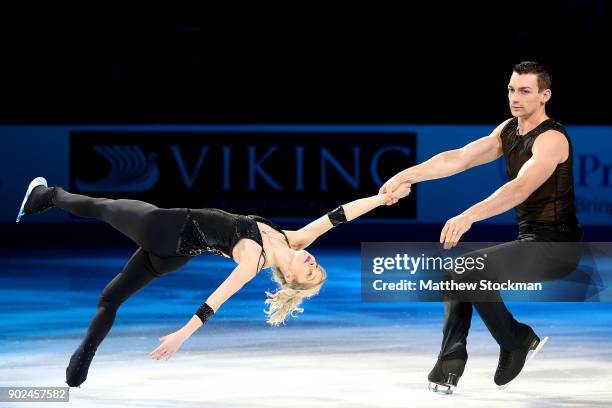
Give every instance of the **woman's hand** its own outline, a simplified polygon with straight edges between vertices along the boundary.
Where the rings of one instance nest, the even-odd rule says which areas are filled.
[[[389,198],[385,203],[385,205],[392,205],[396,203],[401,199],[409,195],[411,191],[411,183],[405,182],[400,183],[394,191],[386,193]]]
[[[185,333],[180,330],[159,338],[162,343],[153,351],[150,354],[151,357],[158,360],[163,359],[167,360],[180,348],[183,343],[189,336]]]
[[[408,177],[407,169],[399,172],[389,179],[381,186],[379,190],[379,194],[389,193],[393,193],[397,189],[398,189],[401,184],[406,182],[412,184]]]

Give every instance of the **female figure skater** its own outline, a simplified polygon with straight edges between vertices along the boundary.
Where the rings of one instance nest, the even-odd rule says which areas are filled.
[[[275,293],[266,292],[267,322],[272,325],[282,324],[287,316],[304,311],[300,306],[302,299],[317,295],[326,278],[326,272],[316,261],[315,257],[304,249],[335,225],[354,219],[384,204],[390,205],[410,193],[410,184],[406,183],[392,194],[382,194],[356,200],[341,206],[296,231],[284,231],[262,217],[237,215],[217,209],[159,208],[152,204],[138,200],[97,198],[67,192],[60,187],[48,187],[44,177],[36,177],[29,185],[17,217],[18,223],[22,216],[39,213],[53,207],[61,208],[77,216],[103,220],[133,240],[139,247],[124,267],[103,290],[99,299],[96,312],[89,326],[85,337],[71,357],[66,373],[66,383],[70,386],[79,386],[86,380],[89,367],[97,349],[112,327],[119,306],[135,293],[159,277],[177,270],[188,263],[191,258],[207,251],[233,259],[238,264],[227,278],[201,305],[190,320],[179,330],[161,338],[162,344],[149,354],[156,359],[169,359],[192,334],[218,311],[221,305],[253,278],[262,268],[271,268],[273,279],[279,286]]]

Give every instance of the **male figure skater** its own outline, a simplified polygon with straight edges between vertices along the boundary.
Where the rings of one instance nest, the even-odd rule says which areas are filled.
[[[545,107],[551,96],[551,74],[547,67],[537,62],[526,61],[515,65],[508,86],[508,99],[512,117],[495,128],[491,134],[474,141],[459,149],[443,152],[420,164],[401,171],[386,182],[380,189],[381,193],[393,192],[402,183],[415,183],[450,176],[504,156],[509,181],[487,198],[447,221],[440,234],[440,241],[446,249],[455,246],[472,224],[514,208],[519,228],[519,235],[515,241],[482,250],[488,254],[484,276],[514,280],[518,278],[547,280],[560,278],[572,272],[580,258],[579,244],[573,244],[576,250],[553,249],[554,256],[545,256],[533,250],[533,242],[581,242],[583,235],[575,213],[572,165],[572,146],[564,126],[547,116]],[[431,390],[451,393],[463,372],[468,357],[466,343],[474,306],[500,347],[499,363],[493,380],[502,389],[520,373],[527,359],[540,349],[547,338],[540,340],[531,327],[517,321],[505,306],[498,291],[494,295],[494,301],[477,301],[462,293],[451,296],[446,292],[442,346],[437,363],[428,376]],[[559,256],[564,259],[555,262]]]

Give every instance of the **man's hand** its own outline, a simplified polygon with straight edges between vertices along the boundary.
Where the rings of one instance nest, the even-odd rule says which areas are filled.
[[[462,235],[470,229],[473,222],[470,216],[465,214],[461,214],[448,220],[445,225],[441,232],[440,239],[440,243],[444,243],[444,249],[449,249],[456,246]]]
[[[396,203],[401,199],[409,195],[411,191],[411,184],[407,182],[404,182],[399,184],[397,188],[392,192],[386,194],[391,198],[384,204],[388,205],[392,205]]]
[[[383,184],[379,190],[379,194],[392,193],[404,182],[406,181],[404,178],[404,174],[403,172],[399,172],[392,177]]]
[[[168,360],[181,346],[185,340],[190,337],[180,330],[159,338],[162,343],[153,351],[150,354],[151,357],[158,360],[163,359]]]

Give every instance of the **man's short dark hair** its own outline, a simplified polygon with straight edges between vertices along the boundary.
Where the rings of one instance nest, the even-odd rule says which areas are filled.
[[[551,88],[552,79],[552,75],[550,69],[545,65],[541,63],[533,61],[523,61],[513,66],[513,72],[520,74],[536,74],[538,82],[538,91],[540,91]]]

